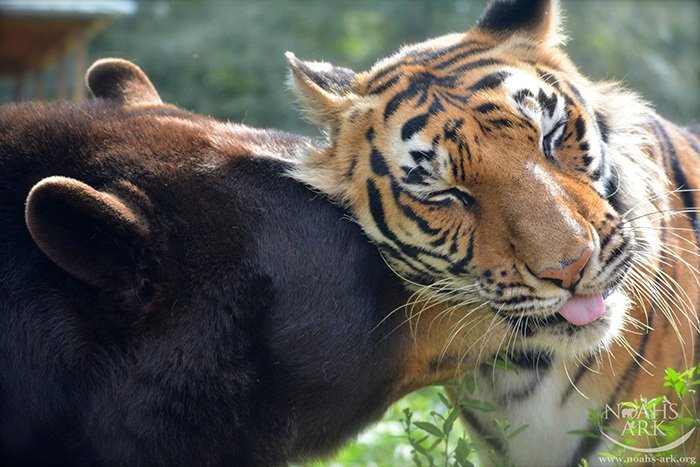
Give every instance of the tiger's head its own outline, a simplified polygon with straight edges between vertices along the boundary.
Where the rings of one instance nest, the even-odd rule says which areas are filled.
[[[640,214],[656,210],[652,199],[664,189],[664,178],[646,153],[644,124],[650,112],[642,101],[613,84],[588,82],[561,49],[558,2],[551,0],[492,1],[474,28],[465,33],[452,34],[405,47],[361,74],[325,63],[301,61],[288,52],[293,86],[310,119],[328,128],[328,148],[306,155],[293,175],[348,207],[393,269],[415,287],[498,319],[513,345],[578,356],[608,345],[628,323],[626,296],[620,285],[641,251],[653,256],[657,242],[653,229],[630,229],[629,224],[652,227],[652,221]]]

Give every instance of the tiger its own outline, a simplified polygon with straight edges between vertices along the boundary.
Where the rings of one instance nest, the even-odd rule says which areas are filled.
[[[462,418],[474,441],[492,450],[493,458],[524,466],[577,465],[585,458],[591,466],[606,462],[597,454],[611,448],[619,438],[570,434],[599,430],[589,418],[589,410],[602,411],[625,402],[672,394],[663,384],[665,368],[686,369],[698,363],[698,274],[700,155],[700,130],[676,125],[656,114],[650,104],[620,83],[589,81],[565,53],[561,8],[557,0],[492,0],[472,29],[408,45],[361,73],[324,62],[304,61],[289,51],[290,83],[308,120],[326,129],[325,146],[304,154],[290,174],[348,210],[415,298],[406,321],[413,326],[425,315],[431,324],[447,321],[453,333],[442,342],[443,352],[432,364],[455,367],[468,356],[474,361],[475,397],[493,404],[495,411],[487,413],[462,407]],[[492,427],[499,418],[527,428],[507,443],[499,442]],[[624,416],[604,418],[601,430],[619,434]],[[460,331],[480,326],[479,338],[454,339]],[[499,357],[509,360],[517,371],[483,363]],[[696,441],[686,441],[677,451],[697,455]],[[654,441],[643,440],[642,449],[654,449]]]

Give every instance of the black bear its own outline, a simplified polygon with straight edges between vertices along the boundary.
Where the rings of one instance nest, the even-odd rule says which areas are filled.
[[[6,464],[79,465],[275,465],[327,454],[380,415],[390,403],[415,388],[447,378],[457,365],[443,347],[448,324],[441,322],[419,332],[405,324],[407,293],[356,224],[343,218],[345,213],[285,174],[297,155],[314,143],[302,137],[221,122],[162,103],[154,87],[140,69],[126,61],[106,60],[96,63],[88,73],[88,84],[97,99],[85,104],[17,104],[0,108],[0,460]]]

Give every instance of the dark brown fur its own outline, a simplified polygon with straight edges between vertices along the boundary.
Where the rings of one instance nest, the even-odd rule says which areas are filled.
[[[0,367],[0,462],[4,464],[71,465],[273,465],[329,453],[383,412],[389,403],[405,393],[407,372],[399,363],[412,346],[405,332],[390,333],[401,321],[398,314],[382,322],[387,314],[402,303],[403,294],[395,278],[354,223],[343,220],[344,213],[284,174],[294,151],[311,144],[305,139],[278,132],[228,125],[146,99],[138,79],[130,84],[117,79],[125,93],[103,86],[106,74],[91,81],[97,94],[113,98],[80,105],[31,103],[0,108]]]

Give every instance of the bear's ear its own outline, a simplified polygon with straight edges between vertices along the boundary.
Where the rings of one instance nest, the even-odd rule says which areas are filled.
[[[123,105],[158,105],[162,102],[154,86],[144,72],[136,65],[123,59],[109,58],[96,61],[88,70],[86,74],[86,84],[95,97],[113,100]]]
[[[483,31],[504,38],[516,34],[524,35],[536,41],[555,46],[563,42],[564,37],[560,34],[561,20],[559,0],[491,0],[486,9],[477,23],[477,27]]]
[[[43,179],[32,188],[26,200],[25,220],[31,236],[40,249],[55,263],[70,274],[85,282],[98,287],[113,290],[132,286],[139,264],[139,253],[148,241],[149,227],[145,218],[116,195],[97,190],[75,179],[55,176]]]
[[[285,56],[289,62],[291,73],[290,83],[301,103],[305,108],[308,118],[315,123],[333,126],[339,122],[342,113],[348,106],[353,94],[353,88],[356,78],[356,73],[349,69],[335,66],[322,62],[311,62],[299,60],[292,52],[286,52]]]

